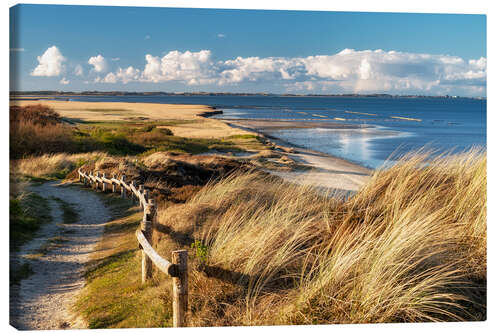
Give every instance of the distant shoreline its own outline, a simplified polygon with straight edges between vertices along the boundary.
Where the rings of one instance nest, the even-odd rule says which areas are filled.
[[[443,95],[411,95],[375,94],[357,94],[353,93],[341,94],[285,94],[263,93],[241,93],[219,92],[184,92],[180,93],[170,92],[139,92],[117,91],[84,91],[80,92],[64,91],[11,91],[10,96],[11,100],[23,100],[32,97],[45,97],[49,98],[53,96],[57,98],[72,97],[102,97],[111,96],[109,97],[120,96],[124,97],[131,96],[233,96],[288,97],[310,97],[351,98],[379,98],[410,99],[422,98],[435,99],[465,99],[486,100],[486,97],[471,97]]]

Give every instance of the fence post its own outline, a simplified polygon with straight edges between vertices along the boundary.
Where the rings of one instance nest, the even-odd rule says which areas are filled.
[[[96,179],[95,185],[95,189],[98,190],[99,188],[99,180]],[[99,171],[97,171],[94,173],[97,178],[101,177],[100,176],[100,175]]]
[[[124,186],[123,185],[119,186],[121,187],[121,198],[126,198],[126,190]],[[121,181],[124,182],[126,181],[126,176],[124,175],[121,176]]]
[[[102,177],[103,179],[102,184],[102,188],[103,192],[106,192],[107,187],[107,183],[105,182],[106,174],[107,173],[103,173]]]
[[[144,185],[139,185],[138,192],[139,190],[139,193],[143,194],[144,189]],[[139,204],[141,208],[144,208],[143,205],[142,201],[140,200],[139,199]]]
[[[145,237],[148,242],[152,245],[152,222],[154,217],[155,211],[155,206],[148,203],[144,209],[144,213],[143,220],[141,224],[141,230]],[[148,256],[145,251],[142,251],[142,283],[146,283],[150,279],[152,278],[152,261]]]
[[[115,193],[116,191],[116,184],[113,180],[116,179],[116,174],[112,174],[111,180],[112,180],[112,192]]]
[[[172,251],[172,263],[176,265],[177,269],[177,276],[173,278],[173,327],[182,327],[186,326],[186,315],[188,311],[188,262],[188,254],[187,250]]]
[[[135,201],[136,197],[134,193],[133,192],[132,190],[132,196],[131,194],[132,201]],[[133,187],[137,189],[136,186],[136,181],[133,180],[131,183],[131,185],[135,186]]]

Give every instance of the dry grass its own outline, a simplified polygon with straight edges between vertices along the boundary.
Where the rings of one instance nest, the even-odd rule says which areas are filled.
[[[11,162],[11,172],[19,175],[40,178],[56,178],[60,179],[65,177],[70,172],[76,168],[86,163],[96,161],[108,157],[107,153],[97,152],[92,153],[70,154],[65,153],[53,154],[48,154],[40,156],[33,156]]]
[[[56,152],[71,151],[76,149],[72,137],[72,129],[67,125],[63,124],[59,114],[52,109],[42,105],[30,105],[23,107],[11,106],[10,111],[10,152],[11,158],[19,158],[27,155]]]
[[[429,159],[428,153],[408,156],[389,169],[376,172],[369,183],[353,197],[345,201],[320,195],[311,187],[292,185],[273,177],[250,173],[235,175],[201,190],[187,204],[173,206],[159,212],[159,221],[180,245],[188,246],[194,239],[201,240],[208,251],[206,261],[198,258],[199,264],[191,273],[191,324],[204,326],[231,325],[346,323],[407,322],[465,320],[485,320],[486,298],[486,154],[480,151]],[[168,257],[171,246],[164,247],[161,241],[157,251]]]

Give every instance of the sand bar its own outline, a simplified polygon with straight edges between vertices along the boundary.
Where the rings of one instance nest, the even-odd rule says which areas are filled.
[[[314,121],[293,121],[269,119],[223,119],[222,121],[235,127],[264,132],[271,130],[302,128],[302,129],[309,128],[319,128],[342,129],[357,129],[371,127],[368,125],[360,125],[331,122],[321,121],[322,122]]]
[[[160,121],[179,121],[175,125],[169,126],[162,126],[171,129],[176,136],[195,138],[221,138],[236,135],[249,134],[250,132],[230,126],[218,120],[204,117],[200,115],[218,112],[209,106],[202,105],[161,104],[157,103],[102,102],[59,101],[49,100],[23,101],[16,100],[10,102],[10,105],[17,105],[22,106],[40,104],[46,105],[52,108],[56,111],[63,117],[68,120],[76,122],[85,121]]]

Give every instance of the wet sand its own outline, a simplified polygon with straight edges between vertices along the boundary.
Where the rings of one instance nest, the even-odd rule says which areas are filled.
[[[312,121],[295,121],[268,119],[221,119],[219,120],[235,127],[248,129],[263,132],[274,130],[300,128],[302,129],[307,128],[318,128],[341,129],[359,129],[372,127],[368,125],[360,125],[346,124],[335,122],[330,122],[322,121],[324,122]]]
[[[365,128],[369,126],[361,125],[352,125],[329,122],[318,122],[267,120],[226,120],[225,118],[224,122],[229,125],[242,129],[252,131],[267,138],[282,147],[291,148],[287,154],[290,158],[294,160],[298,166],[305,166],[312,169],[304,172],[299,170],[290,172],[271,171],[271,173],[278,175],[284,179],[294,183],[312,185],[323,189],[341,194],[349,194],[358,191],[371,177],[373,170],[340,158],[316,151],[295,146],[285,141],[279,139],[272,136],[272,131],[280,129],[307,128],[321,128],[354,129]]]

